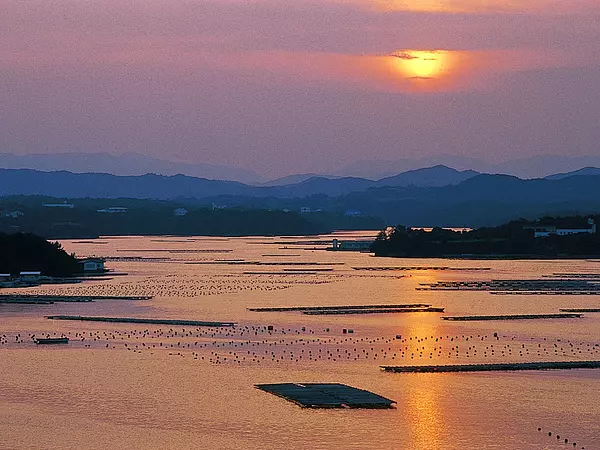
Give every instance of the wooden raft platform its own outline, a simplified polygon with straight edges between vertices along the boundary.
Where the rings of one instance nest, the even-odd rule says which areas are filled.
[[[386,314],[403,313],[426,312],[437,312],[439,313],[444,312],[444,308],[436,307],[424,307],[420,308],[376,308],[372,309],[368,308],[362,309],[343,309],[335,310],[335,309],[315,311],[303,311],[302,313],[306,315],[343,315],[354,314],[352,315],[361,314]]]
[[[380,366],[385,372],[406,373],[428,373],[451,372],[469,372],[502,371],[542,370],[592,369],[600,368],[600,361],[555,361],[553,362],[534,362],[512,363],[479,364],[449,365],[435,365],[413,366]]]
[[[596,312],[600,312],[600,308],[562,308],[558,310],[562,312],[573,313],[584,313],[588,312],[589,313]]]
[[[433,307],[428,304],[391,304],[387,305],[383,304],[377,304],[375,305],[356,305],[334,306],[320,306],[298,307],[277,307],[255,308],[248,308],[249,311],[260,312],[300,312],[306,315],[327,315],[370,314],[410,313],[413,312],[443,312],[444,308]]]
[[[368,309],[411,308],[426,308],[432,306],[429,304],[375,304],[373,305],[354,305],[320,306],[306,306],[284,307],[266,307],[248,308],[249,311],[258,312],[278,312],[301,311],[316,311],[339,310],[357,310]]]
[[[492,269],[488,267],[477,268],[479,267],[465,267],[463,268],[459,267],[437,266],[374,266],[359,266],[351,268],[354,270],[375,271],[419,271],[417,270],[426,271],[488,271]]]
[[[393,408],[394,401],[368,391],[337,383],[279,383],[277,384],[259,384],[255,385],[256,388],[283,398],[305,408],[357,408],[380,409],[388,409]]]
[[[166,319],[133,318],[115,317],[85,316],[55,315],[57,316],[47,316],[46,319],[57,320],[66,320],[89,321],[101,322],[122,323],[150,324],[159,325],[179,325],[205,327],[234,327],[236,322],[218,322],[200,321],[188,320]]]
[[[67,337],[62,336],[60,337],[50,337],[42,338],[44,337],[34,339],[35,344],[41,345],[64,344],[68,344],[69,342],[69,338]]]
[[[39,303],[70,302],[90,302],[106,300],[128,300],[133,301],[144,300],[148,300],[152,299],[152,296],[121,296],[91,295],[58,295],[36,294],[0,294],[0,303],[32,303],[34,304]]]
[[[573,318],[578,318],[582,317],[582,314],[576,313],[558,313],[554,314],[528,314],[506,315],[484,315],[462,316],[446,316],[440,317],[444,320],[451,321],[480,321],[503,320],[523,320],[546,319]]]

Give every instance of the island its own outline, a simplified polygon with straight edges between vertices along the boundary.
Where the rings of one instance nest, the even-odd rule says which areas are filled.
[[[400,225],[381,231],[371,247],[376,256],[401,257],[421,257],[434,258],[449,257],[542,258],[588,258],[600,255],[600,236],[597,232],[595,216],[573,216],[569,217],[544,217],[534,221],[522,219],[512,221],[496,227],[486,227],[460,230],[438,227],[429,230]]]

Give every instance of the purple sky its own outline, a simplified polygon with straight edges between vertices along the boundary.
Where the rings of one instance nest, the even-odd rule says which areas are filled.
[[[242,166],[267,176],[329,170],[361,160],[415,158],[444,154],[470,156],[492,162],[540,154],[599,155],[600,147],[600,0],[505,0],[231,0],[0,0],[0,153],[135,152],[170,160]]]

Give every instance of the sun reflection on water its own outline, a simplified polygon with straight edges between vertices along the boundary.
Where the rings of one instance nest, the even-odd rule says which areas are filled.
[[[407,395],[405,406],[407,410],[409,430],[412,435],[411,439],[415,444],[415,448],[439,449],[443,447],[443,435],[447,418],[444,417],[444,406],[439,394],[445,389],[443,377],[435,377],[436,374],[417,374],[413,381]],[[413,323],[406,331],[408,337],[412,337],[413,341],[423,340],[431,345],[431,340],[435,340],[443,333],[437,321],[429,321],[424,317],[422,321]],[[427,363],[431,363],[428,359]]]

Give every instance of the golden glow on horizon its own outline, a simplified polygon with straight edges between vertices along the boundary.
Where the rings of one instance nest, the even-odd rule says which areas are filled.
[[[448,13],[472,13],[495,12],[508,12],[512,11],[527,12],[531,12],[549,10],[560,2],[556,0],[531,0],[524,2],[521,0],[490,0],[486,1],[476,0],[372,0],[376,8],[389,11],[437,12]]]

